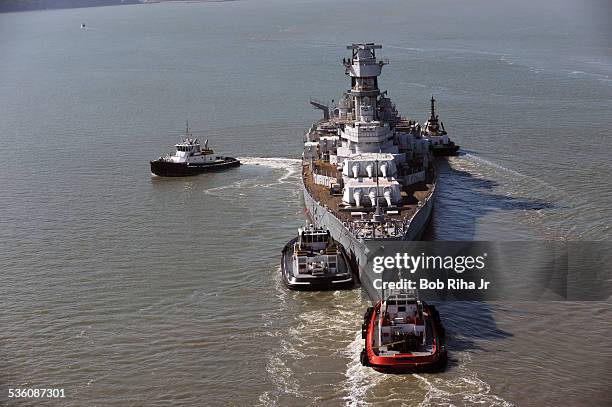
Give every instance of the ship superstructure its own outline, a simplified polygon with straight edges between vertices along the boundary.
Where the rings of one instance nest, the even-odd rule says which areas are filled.
[[[365,242],[369,240],[415,240],[421,237],[432,211],[435,181],[428,140],[422,138],[418,124],[401,116],[385,91],[381,92],[378,85],[378,78],[388,61],[377,58],[376,51],[382,46],[371,43],[350,44],[351,57],[342,61],[352,87],[343,94],[337,105],[331,108],[320,102],[310,101],[314,106],[323,110],[324,118],[312,125],[305,135],[303,166],[304,197],[307,210],[313,222],[328,229],[334,238],[344,246],[354,264],[359,270],[361,280],[370,280],[370,276],[365,275]]]

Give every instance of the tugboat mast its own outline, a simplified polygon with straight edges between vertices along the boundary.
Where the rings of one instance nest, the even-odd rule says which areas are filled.
[[[435,136],[439,135],[440,131],[440,127],[438,121],[438,117],[435,112],[435,99],[433,95],[432,94],[431,101],[431,107],[430,116],[427,123],[426,130],[430,132]]]
[[[430,119],[428,120],[432,121],[432,122],[437,120],[437,118],[435,114],[435,100],[433,95],[432,94],[431,101],[431,108]]]

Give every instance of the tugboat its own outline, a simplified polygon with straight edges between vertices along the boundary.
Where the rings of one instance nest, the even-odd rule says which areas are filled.
[[[362,351],[360,359],[362,364],[383,373],[407,373],[440,371],[446,366],[447,358],[447,352],[445,344],[445,331],[441,323],[438,312],[435,307],[417,298],[412,292],[393,292],[385,299],[380,301],[373,307],[368,308],[364,316],[364,322],[362,326],[362,337],[365,341],[365,347]]]
[[[444,128],[444,124],[442,122],[438,122],[438,117],[435,113],[435,100],[432,94],[431,103],[431,109],[430,116],[425,125],[422,131],[422,137],[430,141],[430,150],[434,156],[452,156],[456,155],[460,147],[450,140]]]
[[[217,171],[240,166],[240,161],[231,157],[215,156],[213,150],[208,147],[208,140],[205,141],[203,149],[197,138],[194,139],[189,130],[189,126],[187,122],[185,137],[182,142],[175,144],[176,152],[172,155],[167,155],[150,162],[151,173],[158,176],[171,177],[190,176],[211,171]]]
[[[323,228],[309,225],[298,229],[298,236],[286,244],[282,252],[281,265],[281,271],[284,284],[290,289],[297,290],[334,290],[353,287],[355,281],[343,247],[333,240],[329,231]]]

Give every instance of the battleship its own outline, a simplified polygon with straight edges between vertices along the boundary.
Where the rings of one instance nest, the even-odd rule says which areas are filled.
[[[417,240],[421,238],[432,215],[436,185],[430,141],[422,137],[419,124],[401,116],[385,91],[381,92],[378,85],[378,77],[389,60],[377,58],[376,51],[383,46],[370,43],[357,43],[346,47],[353,55],[342,60],[346,75],[350,77],[351,87],[333,107],[312,99],[312,106],[323,111],[323,118],[313,124],[305,133],[302,166],[303,195],[307,214],[313,223],[330,231],[331,236],[344,247],[352,267],[358,271],[360,281],[373,301],[381,301],[381,291],[374,289],[373,282],[376,277],[366,266],[369,243],[403,240]]]
[[[180,142],[175,145],[176,152],[172,155],[168,154],[150,162],[150,169],[151,173],[157,176],[170,177],[177,177],[198,175],[205,172],[218,171],[240,166],[240,161],[232,157],[217,156],[212,149],[208,147],[208,140],[205,140],[203,148],[197,138],[194,138],[189,129],[189,125],[187,122],[185,133],[185,138]]]

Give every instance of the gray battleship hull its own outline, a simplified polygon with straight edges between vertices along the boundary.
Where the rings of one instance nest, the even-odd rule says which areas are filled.
[[[382,299],[382,293],[373,287],[373,280],[381,276],[373,274],[371,267],[367,267],[367,246],[365,241],[354,236],[335,215],[312,197],[304,185],[302,185],[305,206],[308,216],[315,225],[327,228],[330,232],[332,237],[344,247],[352,267],[357,270],[361,285],[366,291],[371,300],[375,302]],[[409,241],[420,240],[429,223],[433,212],[435,187],[432,192],[413,216],[405,234],[401,238],[383,239],[367,239],[368,244],[372,242],[399,241]]]

